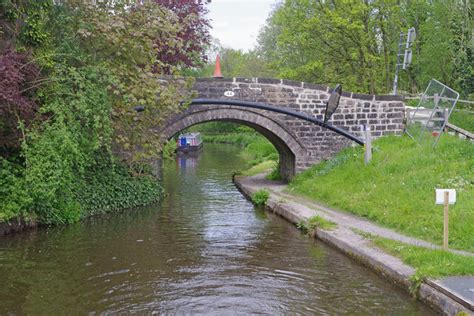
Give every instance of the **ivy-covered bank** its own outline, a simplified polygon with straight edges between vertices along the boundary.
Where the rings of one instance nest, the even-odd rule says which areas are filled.
[[[61,5],[51,0],[5,0],[0,7],[0,223],[19,219],[42,224],[58,224],[71,223],[89,215],[151,203],[159,200],[161,192],[158,182],[151,174],[149,164],[156,159],[161,147],[158,135],[151,132],[149,127],[180,109],[181,100],[188,98],[182,93],[190,83],[179,79],[163,85],[157,78],[161,75],[178,75],[183,67],[196,65],[202,62],[204,48],[208,41],[207,22],[203,17],[205,12],[204,5],[198,2],[190,6],[176,6],[168,1],[158,0],[144,4],[131,5],[125,0],[103,1],[95,6],[83,1],[61,1]],[[144,113],[133,110],[138,104],[146,107]]]

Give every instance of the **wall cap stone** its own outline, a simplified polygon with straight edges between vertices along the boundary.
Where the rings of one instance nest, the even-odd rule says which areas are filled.
[[[334,90],[326,85],[314,83],[302,82],[293,80],[272,78],[257,78],[259,77],[252,78],[234,77],[232,78],[196,78],[196,82],[222,82],[245,83],[253,83],[266,84],[279,85],[309,89],[311,89],[329,93],[330,93]],[[375,95],[356,93],[348,91],[343,91],[341,96],[348,98],[361,100],[376,101],[403,101],[406,99],[402,96],[398,95]]]

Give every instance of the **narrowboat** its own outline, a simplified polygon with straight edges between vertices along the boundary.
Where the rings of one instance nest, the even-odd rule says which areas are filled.
[[[203,143],[201,134],[196,132],[197,133],[191,133],[183,134],[179,135],[177,143],[177,152],[178,154],[189,153],[197,152],[201,150],[203,146]]]

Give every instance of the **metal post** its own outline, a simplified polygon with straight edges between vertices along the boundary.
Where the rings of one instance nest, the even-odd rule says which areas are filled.
[[[398,46],[397,58],[396,63],[396,67],[395,76],[393,84],[393,89],[392,93],[393,95],[397,95],[398,83],[398,77],[400,62],[400,55],[401,57],[402,46],[404,46],[403,41],[403,39],[405,35],[403,32],[401,32]]]
[[[365,147],[364,161],[366,165],[371,161],[372,157],[371,135],[370,125],[365,125],[364,136],[365,134],[365,142],[364,149]]]

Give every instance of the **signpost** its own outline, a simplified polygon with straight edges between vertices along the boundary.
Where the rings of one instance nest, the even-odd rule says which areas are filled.
[[[446,250],[448,249],[449,227],[449,204],[455,204],[456,200],[456,190],[452,189],[436,189],[436,205],[444,205],[444,220],[443,243],[443,249]]]

